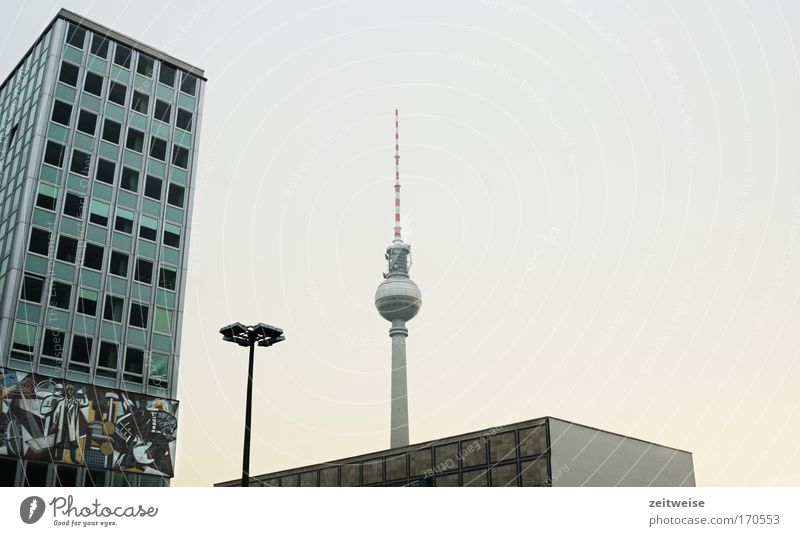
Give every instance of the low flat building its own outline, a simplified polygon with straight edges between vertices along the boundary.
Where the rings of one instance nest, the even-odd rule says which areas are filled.
[[[283,487],[390,486],[394,487],[521,486],[567,487],[586,486],[695,486],[692,453],[551,417],[536,419],[393,449],[251,477],[250,486]],[[214,484],[218,487],[236,487],[241,485],[241,479]]]

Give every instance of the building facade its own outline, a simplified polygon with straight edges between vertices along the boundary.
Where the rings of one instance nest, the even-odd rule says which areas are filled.
[[[285,487],[373,486],[424,487],[548,487],[613,486],[695,486],[692,453],[550,417],[536,419],[355,457],[252,477],[250,486]],[[222,487],[236,487],[241,485],[241,479],[215,484]]]
[[[177,420],[176,394],[191,217],[205,80],[203,71],[69,11],[61,10],[0,87],[0,404],[0,484],[40,486],[167,485],[173,475]]]

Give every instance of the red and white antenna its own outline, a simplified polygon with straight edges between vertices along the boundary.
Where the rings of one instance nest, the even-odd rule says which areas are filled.
[[[393,243],[402,243],[400,217],[400,180],[399,167],[400,163],[399,146],[399,112],[396,108],[396,118],[395,125],[396,129],[395,136],[395,146],[396,152],[395,156],[396,168],[395,197],[395,212],[394,235]]]

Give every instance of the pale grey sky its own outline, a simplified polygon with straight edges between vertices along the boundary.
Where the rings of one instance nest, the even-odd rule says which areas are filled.
[[[799,4],[789,1],[525,2],[521,0],[277,2],[168,1],[74,2],[3,2],[0,6],[0,72],[4,77],[62,5],[206,70],[207,78],[179,387],[181,406],[176,485],[206,485],[240,475],[247,351],[221,341],[217,329],[230,321],[265,322],[285,328],[287,342],[257,351],[252,471],[267,472],[383,449],[389,439],[389,327],[372,307],[392,229],[393,109],[400,108],[404,236],[414,246],[412,276],[423,291],[423,308],[408,328],[411,439],[412,443],[546,415],[550,415],[692,451],[699,485],[800,484],[800,306],[800,115]]]

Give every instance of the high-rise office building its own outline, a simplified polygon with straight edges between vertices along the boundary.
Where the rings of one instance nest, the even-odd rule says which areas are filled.
[[[176,392],[192,206],[205,79],[203,71],[155,49],[66,10],[59,12],[0,87],[0,485],[167,485],[173,475],[177,422]]]

